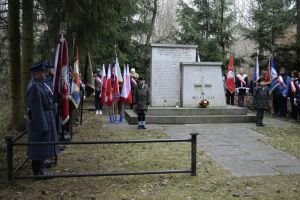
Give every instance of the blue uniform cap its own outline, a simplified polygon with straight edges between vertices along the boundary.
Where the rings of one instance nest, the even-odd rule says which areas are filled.
[[[30,69],[32,72],[43,71],[45,70],[46,62],[42,62],[40,63],[35,65],[30,68],[32,69]]]

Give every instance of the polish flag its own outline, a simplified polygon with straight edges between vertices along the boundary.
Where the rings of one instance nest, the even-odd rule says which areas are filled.
[[[123,76],[123,82],[121,96],[121,102],[125,104],[126,102],[127,95],[128,91],[126,90],[128,90],[127,85],[127,75],[126,66],[124,63]]]
[[[117,72],[118,74],[118,69],[116,66],[114,69],[114,78],[113,82],[114,80],[112,91],[112,100],[115,104],[116,103],[119,101],[120,97],[119,86],[118,77]]]
[[[130,76],[129,69],[129,65],[127,65],[127,71],[126,76],[127,74],[126,80],[128,91],[129,91],[127,97],[127,103],[130,104],[132,103],[132,96],[131,85]]]
[[[124,83],[123,81],[123,86],[121,95],[121,99],[122,103],[126,103],[131,104],[132,102],[131,88],[131,84],[129,70],[129,65],[127,65],[127,68],[124,64],[124,72],[123,79]]]
[[[61,102],[61,111],[62,123],[63,125],[68,122],[69,118],[69,91],[68,86],[69,80],[69,76],[68,57],[68,48],[66,40],[63,37],[61,40],[62,45],[61,46],[61,53],[60,51],[61,56],[61,60],[59,61],[61,65],[61,79],[60,84],[62,97]]]
[[[107,76],[107,80],[106,95],[106,102],[108,106],[111,106],[112,104],[112,92],[111,77],[111,65],[109,65],[108,70]]]
[[[271,58],[269,58],[268,67],[267,68],[265,82],[268,82],[266,83],[271,82]]]
[[[232,54],[230,53],[229,63],[228,65],[228,69],[227,76],[225,84],[227,89],[232,93],[235,91],[235,77],[234,73],[233,58]]]
[[[103,63],[102,70],[102,74],[101,78],[102,82],[101,99],[102,106],[106,101],[107,100],[106,98],[107,84],[106,75],[105,66]]]
[[[293,94],[294,96],[297,90],[293,81],[290,81],[290,88]]]

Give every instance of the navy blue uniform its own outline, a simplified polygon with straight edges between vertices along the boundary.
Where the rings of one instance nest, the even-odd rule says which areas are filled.
[[[53,131],[51,133],[51,137],[50,141],[52,142],[56,142],[58,141],[57,132],[56,122],[55,121],[56,117],[54,117],[58,114],[57,112],[57,108],[56,110],[54,105],[53,98],[53,81],[52,76],[48,76],[50,77],[46,77],[45,82],[46,83],[45,88],[47,94],[49,99],[50,99],[52,106],[53,115],[54,127]],[[57,150],[57,145],[53,145],[49,150],[51,154],[54,153],[54,155],[57,155],[58,149]]]
[[[42,80],[32,78],[28,86],[27,91],[27,105],[29,117],[28,130],[29,128],[28,139],[29,142],[51,142],[51,133],[56,132],[54,120],[53,115],[53,107],[51,98],[47,91],[46,83]],[[34,160],[43,160],[54,156],[53,145],[33,145],[28,147],[28,155],[29,159]]]

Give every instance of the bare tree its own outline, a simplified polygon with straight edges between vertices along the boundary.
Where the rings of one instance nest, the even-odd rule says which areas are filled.
[[[155,20],[157,16],[158,4],[158,0],[153,0],[152,16],[150,25],[149,30],[147,34],[146,45],[148,46],[150,43],[151,38],[153,34],[154,24],[155,26]]]
[[[23,0],[22,7],[22,94],[24,101],[24,105],[27,105],[26,104],[26,92],[28,83],[31,77],[30,68],[32,64],[33,60],[33,0]],[[25,110],[25,106],[24,107]]]

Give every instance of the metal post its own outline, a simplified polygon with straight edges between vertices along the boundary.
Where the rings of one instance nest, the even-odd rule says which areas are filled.
[[[80,125],[82,125],[82,119],[83,113],[84,99],[84,93],[85,93],[83,89],[82,91],[81,100],[81,104],[80,117]]]
[[[6,157],[7,163],[7,176],[8,182],[12,182],[13,180],[13,137],[11,136],[7,136],[6,138],[5,136],[6,145],[6,149],[7,153]]]
[[[71,140],[73,137],[73,105],[72,101],[69,101],[69,117],[70,115],[69,124],[69,128]]]
[[[197,172],[196,166],[197,168],[196,164],[197,165],[196,161],[197,155],[197,137],[198,133],[192,133],[190,134],[191,136],[191,174],[192,176],[196,176],[197,174],[196,170]]]

